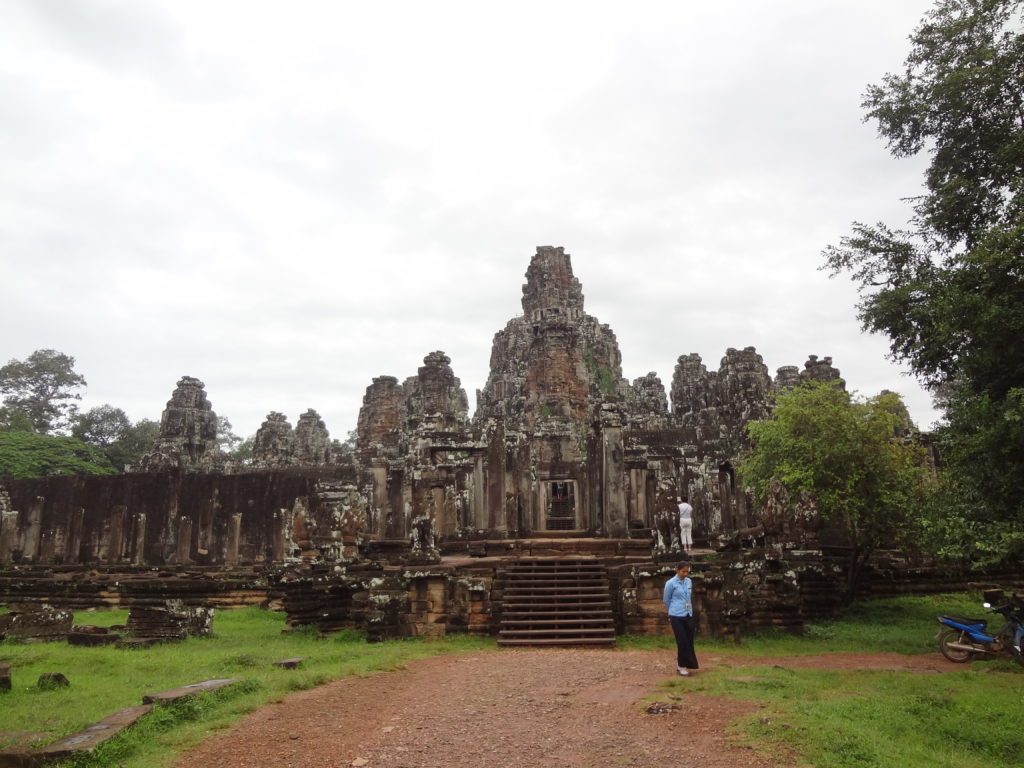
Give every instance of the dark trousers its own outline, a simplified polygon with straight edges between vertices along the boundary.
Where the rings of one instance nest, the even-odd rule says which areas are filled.
[[[694,650],[695,622],[692,616],[683,617],[669,616],[670,622],[675,638],[677,646],[677,666],[689,669],[698,669],[699,665]]]

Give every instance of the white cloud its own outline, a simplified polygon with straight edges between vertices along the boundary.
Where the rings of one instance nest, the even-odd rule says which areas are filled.
[[[902,391],[919,422],[931,421],[929,398],[884,359],[885,341],[860,334],[851,284],[818,271],[823,246],[839,241],[853,219],[901,222],[920,178],[920,162],[895,162],[861,119],[860,96],[866,85],[902,64],[909,34],[930,2],[727,1],[715,4],[578,2],[495,5],[465,2],[386,4],[80,0],[58,3],[12,2],[0,9],[0,343],[4,360],[50,346],[75,356],[90,385],[85,407],[111,402],[137,418],[157,418],[180,375],[201,377],[216,410],[250,435],[268,411],[318,409],[336,437],[352,429],[363,391],[375,375],[408,377],[433,349],[446,350],[471,399],[486,377],[491,338],[520,309],[520,284],[536,244],[565,245],[593,314],[616,330],[629,379],[655,369],[667,385],[678,355],[696,350],[714,368],[727,347],[757,346],[770,369],[830,354],[852,387],[870,395],[885,387]]]

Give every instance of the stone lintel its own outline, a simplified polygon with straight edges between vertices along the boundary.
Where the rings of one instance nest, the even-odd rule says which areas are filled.
[[[41,749],[30,753],[46,760],[66,759],[77,753],[88,752],[132,725],[153,709],[150,704],[123,709],[84,729],[52,743]]]
[[[216,690],[240,682],[240,679],[213,679],[186,685],[181,687],[143,696],[143,704],[167,705],[186,697]]]

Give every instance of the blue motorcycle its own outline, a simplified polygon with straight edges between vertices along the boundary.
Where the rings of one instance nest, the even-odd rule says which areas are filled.
[[[1007,598],[1001,590],[986,590],[983,605],[989,613],[1001,615],[1004,620],[1003,626],[993,634],[987,632],[987,619],[940,616],[938,622],[948,628],[939,632],[938,639],[939,652],[948,660],[958,663],[968,662],[977,657],[988,657],[1006,654],[1024,666],[1022,647],[1024,640],[1024,598],[1018,595]]]

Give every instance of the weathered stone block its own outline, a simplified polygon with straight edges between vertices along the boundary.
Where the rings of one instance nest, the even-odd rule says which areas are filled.
[[[143,704],[163,705],[172,703],[186,697],[198,695],[203,693],[217,690],[241,682],[241,679],[214,679],[203,681],[156,693],[143,695]]]
[[[59,673],[44,673],[40,675],[37,681],[37,688],[44,690],[52,690],[60,688],[65,688],[70,686],[70,682],[64,674]]]

